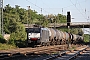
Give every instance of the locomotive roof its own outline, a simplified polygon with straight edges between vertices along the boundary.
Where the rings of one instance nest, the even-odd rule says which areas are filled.
[[[41,30],[49,30],[46,28],[41,28]]]

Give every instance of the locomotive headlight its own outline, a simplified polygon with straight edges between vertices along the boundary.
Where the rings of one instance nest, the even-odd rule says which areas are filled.
[[[28,33],[28,39],[30,39],[31,33]]]
[[[30,40],[30,37],[29,38]]]
[[[37,38],[40,39],[40,37]]]

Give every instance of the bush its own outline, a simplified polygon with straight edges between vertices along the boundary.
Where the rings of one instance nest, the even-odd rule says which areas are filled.
[[[26,35],[25,28],[21,23],[17,22],[15,28],[16,30],[10,34],[10,41],[9,39],[8,44],[11,44],[16,46],[21,47],[25,46],[24,42],[26,39]],[[13,25],[13,27],[14,27],[14,26]]]
[[[10,36],[10,41],[9,39],[8,44],[10,44],[14,45],[18,47],[21,47],[25,46],[25,42],[24,42],[26,39],[26,33],[19,32],[17,33],[12,33]]]
[[[0,35],[0,43],[6,43],[6,40],[2,37],[4,36]]]
[[[17,41],[16,39],[15,44],[17,47],[22,48],[26,47],[26,41],[18,40]]]
[[[9,39],[8,44],[15,45],[15,44],[14,40],[10,40]]]
[[[25,28],[22,24],[18,23],[17,22],[16,31],[11,33],[10,38],[10,40],[25,40],[26,39],[26,35]]]
[[[16,46],[20,48],[26,47],[26,41],[20,40],[10,40],[9,39],[8,44],[14,45],[12,46]]]
[[[89,38],[89,34],[85,34],[84,37],[84,41],[85,43],[90,42]]]

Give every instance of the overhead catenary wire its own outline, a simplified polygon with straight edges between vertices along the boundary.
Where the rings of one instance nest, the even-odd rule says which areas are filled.
[[[51,13],[45,10],[41,7],[40,7],[37,5],[33,3],[28,0],[26,0],[26,1],[39,8],[46,12],[47,13]]]
[[[49,14],[50,14],[50,12],[45,10],[45,9],[60,9],[62,12],[62,8],[63,8],[63,11],[66,7],[67,8],[71,6],[73,6],[73,4],[68,6],[64,7],[56,8],[49,8],[51,7],[47,8],[43,8],[29,1],[30,0],[26,0],[26,1],[39,8],[40,8],[41,11],[41,8],[42,8],[43,11]],[[82,3],[86,1],[84,1],[79,2]],[[76,0],[76,4],[79,4],[77,2]],[[43,3],[46,5],[48,4]],[[43,1],[42,0],[42,2],[43,2]],[[54,11],[55,10],[53,10],[53,11]]]
[[[73,5],[74,5],[81,15],[86,19],[88,19],[84,16],[83,12],[82,14],[81,11],[76,7],[76,3],[77,4],[81,5],[79,4],[82,2],[78,3],[77,0],[76,1],[75,5],[71,0],[70,0],[72,4]],[[44,9],[41,7],[40,7],[33,3],[28,0],[25,0],[37,7],[40,8],[41,11],[41,9],[49,14],[51,12],[48,12]],[[62,15],[63,13],[64,8],[65,8],[69,7],[67,6],[67,7],[60,8],[62,11]],[[84,2],[87,0],[83,1]],[[51,9],[50,7],[49,9]],[[71,5],[70,4],[70,6],[71,6]],[[85,9],[85,11],[86,11],[86,10]]]
[[[87,20],[87,18],[82,14],[84,13],[80,13],[82,12],[76,7],[74,3],[70,0],[70,1],[75,7],[83,17]]]
[[[90,31],[84,29],[84,31],[88,32],[89,34],[90,32]]]

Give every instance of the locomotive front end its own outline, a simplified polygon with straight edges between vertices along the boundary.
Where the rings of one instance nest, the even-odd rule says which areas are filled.
[[[40,28],[30,28],[28,29],[27,38],[27,43],[30,44],[38,44],[40,41]]]

